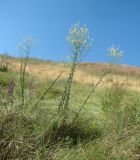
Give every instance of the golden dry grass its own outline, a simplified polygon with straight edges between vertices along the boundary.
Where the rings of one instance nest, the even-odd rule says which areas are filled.
[[[117,73],[115,74],[106,76],[103,81],[105,82],[100,85],[102,87],[105,85],[103,84],[110,85],[113,83],[119,82],[120,83],[126,83],[128,88],[136,91],[140,91],[140,68],[136,67],[132,67],[124,65],[118,65],[113,67],[113,73]],[[40,63],[34,64],[32,63],[27,66],[27,70],[26,71],[30,74],[37,76],[40,80],[44,80],[48,78],[53,80],[54,79],[61,73],[59,72],[63,72],[61,79],[66,79],[69,73],[70,67],[70,65],[66,65],[62,63],[57,63],[54,65],[55,64],[44,62],[46,63]],[[96,74],[96,72],[101,73],[106,69],[108,65],[107,64],[89,63],[83,63],[79,64],[76,72],[74,77],[74,81],[84,84],[95,84],[99,79],[99,74]],[[20,68],[20,61],[9,59],[9,68],[14,71],[16,71],[18,72]]]

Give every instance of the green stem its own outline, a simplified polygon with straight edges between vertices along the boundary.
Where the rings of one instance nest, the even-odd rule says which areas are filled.
[[[67,116],[67,112],[69,105],[70,96],[72,84],[73,78],[77,63],[78,57],[78,53],[75,53],[74,56],[72,64],[71,71],[65,85],[65,88],[63,93],[62,98],[59,105],[59,111],[64,117],[65,120]]]

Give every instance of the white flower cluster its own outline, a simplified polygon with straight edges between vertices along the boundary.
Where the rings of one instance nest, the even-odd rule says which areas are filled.
[[[111,59],[111,63],[116,63],[122,59],[124,55],[124,51],[120,51],[118,46],[117,48],[114,44],[113,47],[109,48],[108,50],[109,54],[108,55]]]
[[[69,30],[69,33],[67,38],[72,47],[73,51],[73,54],[78,53],[79,55],[80,56],[81,56],[86,52],[92,47],[92,40],[90,40],[89,35],[89,31],[87,27],[85,26],[87,25],[82,26],[81,27],[79,22],[76,23],[76,24],[72,26]]]
[[[34,40],[32,36],[33,35],[29,35],[27,36],[23,39],[23,43],[19,45],[18,49],[21,54],[28,54],[31,50],[34,42]],[[24,56],[25,55],[23,55],[23,56]]]

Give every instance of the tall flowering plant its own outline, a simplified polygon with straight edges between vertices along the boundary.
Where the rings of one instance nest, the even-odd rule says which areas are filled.
[[[110,64],[114,64],[119,63],[122,59],[124,55],[124,51],[120,51],[119,47],[118,47],[114,45],[108,49],[108,53],[109,51],[108,56],[110,59]]]
[[[25,96],[25,75],[27,63],[29,56],[30,53],[34,43],[33,37],[29,35],[25,37],[22,44],[18,47],[20,48],[18,48],[21,55],[24,61],[21,61],[20,72],[20,77],[21,93],[21,102],[22,104],[20,105],[24,106]]]
[[[71,91],[72,84],[73,80],[74,73],[76,69],[76,67],[78,63],[82,58],[88,52],[92,45],[92,40],[90,40],[89,36],[89,32],[88,28],[84,25],[85,26],[80,26],[80,23],[78,22],[69,29],[69,33],[68,34],[67,39],[71,46],[72,52],[71,56],[72,60],[71,65],[71,70],[69,74],[69,76],[67,80],[65,85],[64,90],[59,106],[59,110],[61,114],[62,115],[63,115],[64,120],[66,120],[68,108],[69,108],[69,102]]]

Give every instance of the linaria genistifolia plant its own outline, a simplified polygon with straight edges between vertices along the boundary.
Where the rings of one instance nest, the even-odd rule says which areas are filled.
[[[113,73],[113,67],[115,64],[119,64],[122,60],[124,55],[124,51],[122,51],[118,48],[121,48],[115,45],[114,45],[108,49],[108,55],[107,55],[109,58],[110,59],[109,62],[110,73],[114,74]]]
[[[74,118],[73,122],[77,119],[80,113],[84,107],[88,100],[92,95],[95,91],[96,89],[102,81],[105,76],[110,73],[111,73],[111,68],[113,65],[114,64],[120,63],[118,62],[123,58],[124,52],[119,50],[119,47],[116,47],[114,44],[113,47],[112,47],[108,49],[109,53],[107,56],[110,58],[109,68],[107,68],[98,81],[93,87],[86,98],[85,99],[83,103],[79,108],[78,112],[77,112],[75,117]]]
[[[74,74],[77,64],[86,53],[87,55],[87,51],[88,52],[92,45],[92,41],[89,37],[89,31],[86,25],[82,26],[80,26],[79,22],[78,22],[69,29],[69,33],[67,38],[69,43],[70,43],[72,50],[71,58],[72,58],[71,66],[71,70],[68,78],[65,85],[63,94],[61,100],[59,104],[59,112],[63,117],[64,122],[66,119],[69,105],[69,101],[71,92],[72,83]]]
[[[24,106],[25,96],[25,76],[27,63],[29,56],[30,53],[32,48],[33,44],[34,41],[32,36],[26,36],[23,41],[23,42],[19,47],[19,51],[21,55],[22,59],[21,60],[20,73],[20,77],[21,93],[21,105]]]
[[[23,41],[23,42],[19,47],[19,51],[21,55],[22,59],[21,60],[20,73],[20,77],[21,93],[21,101],[22,99],[21,103],[22,101],[21,105],[24,106],[25,100],[25,78],[26,68],[29,57],[29,55],[32,49],[33,45],[36,41],[32,36],[26,36]],[[34,106],[33,105],[32,111],[37,107],[40,101],[44,99],[44,98],[47,93],[53,86],[62,74],[61,72],[58,76],[52,83],[45,91],[37,101]]]
[[[114,45],[112,47],[108,49],[108,53],[109,51],[108,56],[110,58],[110,62],[111,66],[112,64],[116,64],[120,62],[122,59],[124,55],[124,51],[120,51],[119,48],[120,47],[118,47]]]

